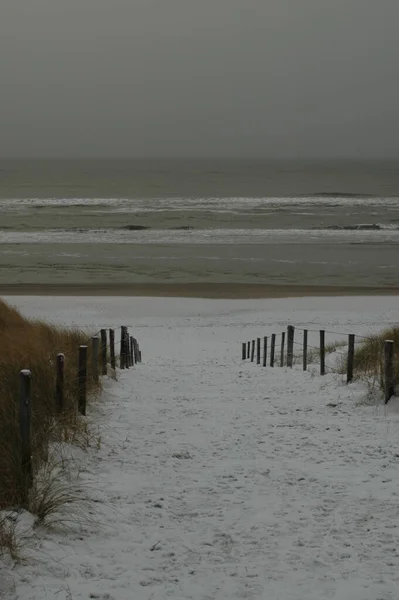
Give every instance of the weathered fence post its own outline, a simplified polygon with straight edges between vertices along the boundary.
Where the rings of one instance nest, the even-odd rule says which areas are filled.
[[[260,365],[261,359],[261,338],[258,337],[257,340],[257,365]]]
[[[247,357],[249,360],[250,356],[250,343],[248,340],[247,345]]]
[[[129,335],[127,331],[127,327],[125,327],[125,343],[126,363],[126,368],[129,369],[131,365],[130,364],[130,348]]]
[[[93,379],[97,384],[99,380],[99,339],[97,336],[93,336],[95,337],[92,337],[92,363]]]
[[[128,328],[126,325],[124,328],[124,338],[125,358],[125,367],[129,369],[131,365],[130,362],[129,342],[129,339]]]
[[[246,342],[242,343],[242,360],[246,360],[247,353],[246,348],[246,343],[244,343]]]
[[[290,325],[287,328],[287,366],[291,368],[293,367],[294,343],[294,338],[295,330],[294,326]]]
[[[394,360],[394,341],[390,340],[385,340],[384,345],[384,376],[385,404],[387,404],[392,396],[394,396],[395,392]]]
[[[303,371],[306,371],[307,369],[307,359],[308,339],[308,330],[304,329],[306,330],[303,330]]]
[[[264,339],[263,350],[263,367],[266,367],[267,365],[267,338],[265,335]]]
[[[355,346],[355,335],[353,334],[349,334],[348,339],[348,347],[347,370],[347,382],[348,384],[352,381],[353,377],[354,362]]]
[[[107,374],[107,338],[106,329],[101,329],[101,354],[102,374],[103,376]]]
[[[325,330],[320,330],[320,373],[321,375],[325,375]]]
[[[134,366],[135,362],[136,362],[134,356],[134,343],[133,336],[130,336],[129,341],[129,345],[130,357],[131,365]]]
[[[273,333],[271,337],[270,359],[270,366],[273,367],[274,367],[275,350],[276,334]]]
[[[255,352],[255,340],[252,340],[251,349],[251,362],[254,362]]]
[[[88,349],[86,345],[81,345],[79,348],[78,373],[78,410],[81,415],[86,415],[86,400],[87,378],[87,351]]]
[[[110,360],[111,368],[114,372],[116,370],[115,349],[115,333],[114,329],[109,329],[110,349]]]
[[[130,337],[128,333],[127,326],[125,329],[125,334],[126,354],[126,359],[127,367],[130,368],[131,366],[130,344]]]
[[[56,382],[55,393],[56,411],[61,414],[64,409],[64,372],[65,358],[64,354],[60,353],[56,357]]]
[[[137,339],[133,337],[133,343],[134,355],[134,359],[135,363],[141,362],[139,347],[139,345]]]
[[[21,491],[21,504],[27,508],[29,501],[29,491],[32,486],[33,482],[32,453],[31,446],[31,417],[32,413],[31,404],[31,370],[22,370],[20,373],[20,391],[19,408],[20,430],[21,458],[21,470],[22,474]]]
[[[124,326],[121,326],[121,331],[120,350],[120,367],[121,369],[125,369],[125,347],[124,330]]]
[[[284,365],[284,357],[285,339],[285,332],[282,332],[281,337],[281,341],[280,360],[280,367],[283,367]],[[288,360],[287,361],[287,366],[288,364]],[[288,355],[287,358],[288,359]]]

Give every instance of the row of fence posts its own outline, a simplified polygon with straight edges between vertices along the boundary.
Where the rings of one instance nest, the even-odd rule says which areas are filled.
[[[394,348],[394,341],[390,340],[385,340],[384,345],[384,385],[385,405],[395,394],[395,376],[394,359],[395,355]],[[268,340],[268,336],[263,338],[263,360],[261,354],[262,338],[242,343],[242,360],[251,359],[251,363],[255,361],[255,351],[257,365],[263,364],[263,368],[267,366]],[[346,377],[347,383],[353,381],[355,356],[355,334],[348,334],[348,347]],[[287,337],[286,364],[289,369],[293,367],[295,327],[290,324],[287,328]],[[326,373],[326,366],[325,359],[326,355],[325,334],[325,330],[319,330],[319,339],[320,375],[324,376]],[[306,371],[308,366],[308,330],[304,329],[303,332],[302,356],[303,362],[303,370]],[[277,335],[273,333],[270,339],[270,354],[269,361],[270,367],[275,367],[276,341]],[[286,331],[281,333],[280,362],[280,366],[284,367],[285,345]]]
[[[23,481],[24,483],[22,491],[27,504],[29,491],[33,483],[32,448],[32,375],[30,369],[22,369],[20,373],[20,392],[19,405],[20,439],[21,446],[20,451]],[[109,346],[110,364],[112,370],[116,371],[115,338],[115,329],[109,329],[109,345],[107,341],[107,329],[101,329],[99,338],[97,335],[91,338],[92,348],[92,373],[94,381],[98,383],[101,371],[102,376],[107,375],[108,353]],[[77,385],[77,410],[82,415],[86,415],[87,393],[88,345],[80,345],[78,352]],[[128,334],[128,327],[122,325],[121,330],[120,353],[120,369],[127,369],[142,361],[142,356],[137,340]],[[65,357],[64,353],[58,353],[56,359],[55,404],[57,413],[61,414],[65,410],[64,397],[64,377]]]

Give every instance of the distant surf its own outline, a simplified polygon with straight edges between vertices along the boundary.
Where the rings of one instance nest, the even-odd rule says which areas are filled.
[[[389,230],[393,231],[398,230],[399,232],[399,225],[389,224],[379,224],[371,223],[373,224],[343,225],[332,225],[325,228],[330,231],[382,231]]]

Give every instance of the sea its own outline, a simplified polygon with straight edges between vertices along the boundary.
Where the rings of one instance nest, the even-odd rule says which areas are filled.
[[[399,285],[399,162],[227,160],[149,160],[0,160],[0,284],[107,284],[213,282],[313,285],[390,286]]]

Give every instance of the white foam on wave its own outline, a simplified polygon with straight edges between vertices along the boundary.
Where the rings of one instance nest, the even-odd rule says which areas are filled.
[[[164,198],[70,198],[16,198],[0,199],[0,209],[19,210],[23,208],[56,207],[107,207],[118,212],[137,212],[144,211],[155,212],[165,210],[206,210],[223,211],[252,209],[267,210],[279,208],[302,207],[382,207],[391,207],[399,210],[399,197],[346,197],[333,195],[331,196],[291,197],[186,197]]]
[[[288,230],[278,229],[201,229],[189,231],[165,230],[145,230],[133,231],[117,229],[91,229],[89,230],[48,230],[31,232],[6,230],[0,232],[0,244],[97,244],[153,244],[168,245],[185,244],[189,245],[198,244],[269,244],[292,243],[331,243],[335,242],[358,243],[380,243],[384,242],[399,243],[399,230],[395,229],[363,230],[310,230],[292,229]]]

